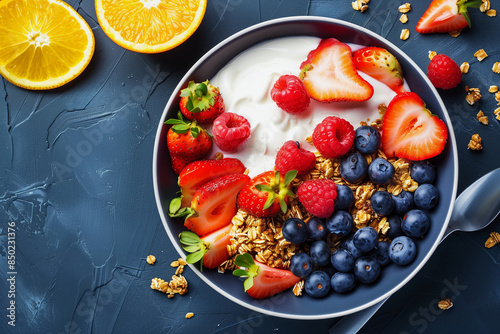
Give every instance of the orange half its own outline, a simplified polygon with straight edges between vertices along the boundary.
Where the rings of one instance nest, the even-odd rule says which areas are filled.
[[[113,0],[96,0],[95,5],[97,17],[100,25],[106,35],[119,45],[129,50],[144,53],[157,53],[169,50],[179,45],[189,38],[196,31],[202,20],[206,11],[207,0],[123,0],[119,1]]]
[[[0,74],[12,83],[23,88],[39,90],[55,88],[63,85],[77,77],[86,67],[90,61],[94,52],[95,43],[92,31],[84,19],[69,5],[59,0],[0,0]]]

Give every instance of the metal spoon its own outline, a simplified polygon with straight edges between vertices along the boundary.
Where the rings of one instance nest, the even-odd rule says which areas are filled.
[[[481,177],[462,192],[455,202],[450,221],[441,242],[454,231],[458,231],[471,232],[479,230],[489,225],[497,217],[500,212],[500,167]],[[388,299],[388,298],[368,308],[353,314],[344,317],[333,326],[330,330],[330,334],[337,333],[355,333],[359,331]]]

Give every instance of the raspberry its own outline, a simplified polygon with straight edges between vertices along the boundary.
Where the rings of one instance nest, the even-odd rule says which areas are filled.
[[[334,116],[330,116],[325,118],[322,122],[315,127],[312,137],[314,146],[315,146],[324,158],[334,158],[339,157],[347,153],[352,147],[355,137],[355,131],[352,125],[347,121],[341,118]]]
[[[456,87],[460,83],[462,79],[462,74],[460,69],[456,62],[447,56],[443,54],[439,54],[434,56],[428,66],[428,77],[433,84],[436,88],[449,89]]]
[[[309,213],[319,218],[327,218],[331,216],[334,210],[334,201],[337,196],[337,188],[335,182],[329,179],[317,179],[303,182],[299,187],[297,193],[299,201]]]
[[[277,106],[286,112],[292,114],[296,114],[301,113],[306,110],[310,102],[310,98],[302,81],[296,75],[281,75],[271,89],[271,97],[274,102],[276,102]]]
[[[242,116],[235,114],[236,113],[225,112],[216,118],[213,123],[212,132],[213,138],[217,146],[224,151],[235,151],[250,135],[250,123]]]
[[[278,152],[275,161],[276,169],[284,176],[288,171],[293,170],[297,170],[297,174],[298,176],[306,174],[309,171],[314,167],[316,163],[316,159],[315,154],[311,152],[301,148],[299,143],[291,140],[285,142]]]

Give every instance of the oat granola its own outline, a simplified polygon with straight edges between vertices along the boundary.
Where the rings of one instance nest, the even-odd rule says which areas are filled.
[[[494,246],[495,245],[500,243],[500,234],[497,232],[492,232],[491,231],[490,236],[485,243],[485,247],[490,248]]]
[[[482,150],[483,147],[482,146],[481,142],[482,140],[479,134],[474,134],[471,139],[468,145],[468,148],[472,150]]]

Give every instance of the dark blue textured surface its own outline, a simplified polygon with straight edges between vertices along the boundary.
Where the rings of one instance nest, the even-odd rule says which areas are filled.
[[[269,317],[241,307],[217,294],[188,269],[185,273],[190,285],[188,294],[171,299],[149,288],[151,277],[169,278],[174,272],[169,263],[178,257],[164,230],[157,212],[152,185],[152,156],[155,131],[165,104],[180,79],[198,58],[223,39],[246,27],[270,19],[293,15],[316,15],[341,19],[361,25],[388,39],[410,56],[423,70],[427,67],[429,50],[447,54],[458,62],[468,61],[472,67],[458,88],[441,93],[453,123],[459,152],[459,192],[485,173],[500,166],[499,148],[500,126],[492,114],[497,105],[487,88],[493,84],[500,85],[500,76],[490,71],[493,63],[500,60],[497,32],[500,28],[500,17],[490,18],[476,10],[470,10],[473,27],[454,39],[447,34],[420,35],[413,30],[429,1],[414,2],[406,26],[400,23],[397,7],[405,1],[372,1],[364,14],[353,10],[349,1],[275,1],[209,0],[205,18],[196,33],[178,48],[160,55],[142,55],[125,50],[108,40],[96,22],[93,1],[67,1],[87,20],[96,37],[96,51],[88,69],[73,82],[51,92],[34,92],[20,89],[2,79],[0,103],[0,260],[0,287],[0,333],[247,333],[304,332],[314,328],[325,334],[336,319],[310,322]],[[366,333],[423,332],[496,332],[496,318],[500,311],[500,245],[487,250],[483,245],[491,231],[500,230],[500,221],[498,217],[493,224],[478,233],[455,233],[441,244],[432,258],[418,275],[388,301],[362,331]],[[10,220],[16,223],[16,328],[7,325],[7,224]],[[470,106],[465,102],[464,85],[481,88],[483,97],[478,105]],[[467,143],[474,132],[482,136],[484,149],[478,152],[467,149]],[[448,311],[437,310],[436,303],[442,296],[453,300],[454,306]],[[481,109],[490,118],[489,126],[480,125],[474,116]],[[472,55],[483,47],[490,56],[480,63]],[[155,266],[146,265],[145,257],[152,253],[159,259]],[[408,41],[400,41],[401,28],[411,29]],[[188,320],[183,317],[188,312],[195,312],[195,317]]]

